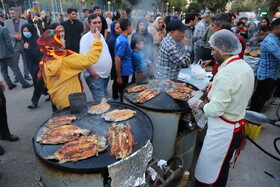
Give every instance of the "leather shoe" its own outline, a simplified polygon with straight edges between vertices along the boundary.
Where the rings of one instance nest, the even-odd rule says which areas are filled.
[[[14,141],[18,141],[19,139],[19,137],[11,134],[7,136],[2,136],[1,139],[2,140]]]
[[[17,85],[15,84],[13,84],[7,88],[10,90],[14,89]]]
[[[33,86],[34,85],[27,83],[29,84],[27,84],[21,87],[24,89],[28,88]]]
[[[27,75],[25,75],[24,78],[29,81],[32,79]]]
[[[3,155],[4,154],[4,150],[0,145],[0,155]]]
[[[33,103],[29,105],[28,104],[27,108],[32,109],[34,109],[38,107],[38,104]]]

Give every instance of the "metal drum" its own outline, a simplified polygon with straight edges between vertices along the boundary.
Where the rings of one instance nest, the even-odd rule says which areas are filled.
[[[42,181],[45,186],[76,186],[80,184],[84,186],[102,186],[107,183],[108,177],[108,166],[118,161],[114,156],[110,156],[110,147],[108,146],[105,151],[102,152],[97,156],[75,162],[68,162],[61,164],[54,160],[48,160],[44,158],[50,155],[52,155],[64,144],[54,145],[42,145],[36,142],[37,137],[41,134],[44,126],[46,125],[47,121],[39,127],[39,128],[33,139],[33,147],[41,168]],[[134,136],[134,141],[138,143],[133,148],[133,153],[141,149],[146,144],[148,140],[152,140],[153,134],[153,129],[152,122],[146,114],[137,108],[127,104],[115,102],[108,102],[111,106],[110,111],[117,109],[130,109],[136,111],[136,115],[131,119],[118,123],[129,123],[131,127],[131,130]],[[107,122],[99,115],[88,114],[86,109],[81,113],[76,115],[78,119],[72,122],[74,126],[92,130],[92,134],[96,134],[103,135],[108,138],[107,130],[110,126],[112,122]],[[67,115],[71,115],[70,108],[67,108],[55,113],[52,117]],[[88,103],[88,107],[89,107],[99,103]]]
[[[134,102],[134,98],[139,94],[137,93],[129,93],[125,92],[124,95],[125,100],[130,104],[139,108],[145,112],[149,116],[152,121],[154,127],[153,146],[154,150],[153,155],[154,157],[163,159],[167,160],[174,156],[181,156],[184,160],[184,169],[188,170],[191,166],[195,147],[196,143],[197,129],[188,126],[189,122],[191,120],[191,111],[188,105],[187,101],[180,100],[176,100],[172,98],[163,90],[159,95],[152,99],[142,104]],[[191,84],[186,83],[187,86],[195,90],[199,90]],[[134,84],[130,84],[126,88],[130,88],[137,85]],[[187,115],[189,120],[185,121]]]

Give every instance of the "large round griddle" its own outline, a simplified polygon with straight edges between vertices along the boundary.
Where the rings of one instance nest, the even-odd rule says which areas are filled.
[[[134,101],[134,98],[141,92],[129,93],[125,91],[124,94],[124,98],[130,103],[138,107],[152,111],[169,113],[170,112],[184,112],[190,110],[187,100],[182,100],[174,99],[168,95],[165,91],[161,91],[160,94],[148,101],[144,103],[138,103]],[[195,90],[199,89],[189,83],[185,83],[187,86]],[[133,83],[128,85],[126,89],[129,88],[136,86],[136,85],[137,84]],[[175,81],[178,82],[182,82],[180,81]]]
[[[49,165],[61,170],[66,171],[78,173],[92,173],[103,172],[107,171],[107,166],[114,163],[118,161],[114,156],[110,156],[110,147],[108,146],[105,151],[99,153],[99,156],[95,156],[87,159],[74,162],[68,162],[60,164],[55,160],[48,160],[44,158],[50,155],[52,155],[64,144],[54,145],[42,145],[36,142],[37,137],[41,134],[43,128],[47,122],[46,120],[39,128],[33,139],[33,145],[35,153],[41,160]],[[146,144],[148,140],[152,140],[153,132],[153,128],[152,123],[148,116],[143,112],[135,107],[127,104],[115,102],[108,102],[111,106],[110,111],[117,109],[130,109],[136,111],[136,115],[132,118],[128,120],[117,123],[129,123],[131,127],[131,130],[134,136],[134,141],[138,143],[133,147],[133,153],[142,148]],[[106,122],[101,116],[96,114],[92,115],[87,113],[87,109],[83,113],[76,115],[79,118],[72,123],[76,126],[87,129],[91,129],[92,131],[91,135],[94,134],[104,135],[108,139],[108,135],[107,130],[113,122]],[[69,107],[55,113],[53,116],[54,117],[66,115],[71,115],[70,109]],[[94,105],[99,103],[89,103],[88,108]]]

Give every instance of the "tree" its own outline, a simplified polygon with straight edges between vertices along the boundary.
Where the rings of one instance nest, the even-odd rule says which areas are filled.
[[[267,3],[269,7],[268,14],[268,15],[269,20],[273,20],[272,19],[277,11],[278,11],[278,7],[280,6],[280,0],[265,0],[265,3]]]

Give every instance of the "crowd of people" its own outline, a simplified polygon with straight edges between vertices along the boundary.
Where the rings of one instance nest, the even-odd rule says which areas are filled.
[[[74,8],[67,8],[68,21],[61,15],[59,23],[52,23],[51,19],[43,13],[33,15],[29,13],[26,20],[19,17],[18,9],[12,7],[8,9],[10,18],[1,23],[0,30],[0,63],[1,71],[9,91],[18,86],[14,83],[20,82],[24,89],[34,86],[31,104],[26,107],[30,109],[37,109],[41,94],[49,95],[54,112],[69,106],[68,95],[73,93],[84,92],[81,78],[82,74],[95,102],[99,102],[109,95],[107,90],[109,80],[113,80],[112,89],[112,99],[123,101],[123,92],[128,83],[134,81],[138,84],[143,83],[149,78],[176,80],[181,69],[191,64],[201,62],[202,67],[212,65],[213,83],[209,88],[209,103],[204,103],[200,100],[194,98],[189,100],[189,104],[192,109],[202,109],[208,117],[208,131],[197,166],[195,176],[197,180],[197,187],[215,183],[215,186],[224,186],[227,181],[230,160],[235,150],[239,148],[242,137],[241,122],[254,89],[254,74],[249,65],[243,61],[246,44],[251,47],[260,46],[260,63],[257,73],[257,84],[249,109],[260,112],[279,83],[280,61],[280,18],[271,23],[267,18],[263,18],[257,26],[254,22],[248,22],[247,18],[236,18],[235,14],[221,13],[215,15],[208,10],[201,14],[197,13],[187,13],[182,16],[173,15],[164,17],[160,15],[146,16],[136,20],[130,18],[126,11],[103,12],[97,4],[91,10],[83,9],[83,17],[79,20],[77,16],[78,11]],[[1,139],[14,141],[19,139],[8,131],[5,97],[3,93],[5,85],[0,81],[1,90],[0,95],[1,121],[0,133]],[[218,143],[219,134],[215,135],[216,123],[222,129],[229,124],[236,124],[225,130],[223,134],[234,134],[227,137],[227,143],[221,147],[217,144],[217,150],[209,149],[209,144]],[[19,68],[19,61],[20,55],[24,64],[23,75]],[[8,66],[13,72],[15,77],[13,82],[8,73]],[[205,159],[212,151],[215,156]],[[274,93],[279,98],[280,93]],[[230,146],[230,153],[226,153]],[[223,175],[218,175],[221,170]],[[32,79],[32,85],[28,82]]]

